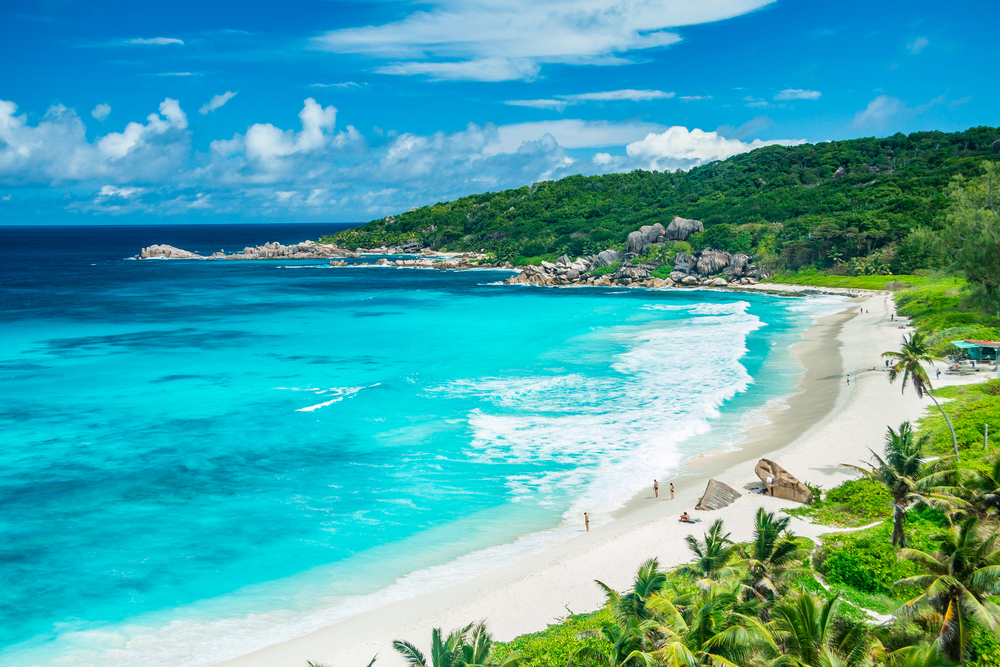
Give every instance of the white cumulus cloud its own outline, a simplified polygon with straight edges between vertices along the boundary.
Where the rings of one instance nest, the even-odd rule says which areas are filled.
[[[402,20],[389,23],[328,31],[314,40],[314,48],[395,61],[379,68],[379,72],[404,75],[422,74],[433,78],[493,81],[534,78],[543,63],[588,64],[623,64],[631,61],[620,56],[631,51],[668,46],[682,39],[670,29],[727,19],[759,9],[774,0],[701,0],[697,2],[642,0],[580,0],[570,3],[560,0],[510,0],[501,3],[494,0],[432,0]]]
[[[919,53],[925,48],[929,45],[929,40],[922,36],[916,38],[913,42],[907,44],[907,49],[914,55]]]
[[[776,100],[795,100],[799,99],[812,100],[817,100],[821,95],[820,91],[797,89],[787,89],[779,92],[774,98]]]
[[[213,96],[211,100],[202,106],[199,110],[200,114],[205,115],[223,106],[230,100],[238,94],[236,92],[228,91],[227,92]]]
[[[103,121],[110,114],[111,110],[110,104],[103,103],[99,103],[91,112],[92,116],[99,121]]]
[[[674,126],[659,134],[651,133],[641,140],[626,145],[627,155],[634,160],[644,164],[643,168],[659,171],[667,169],[688,169],[715,160],[720,160],[769,145],[794,145],[805,143],[805,140],[781,140],[763,141],[759,139],[749,142],[726,138],[716,132],[706,132],[697,128],[690,130],[682,126]]]
[[[126,40],[128,44],[147,45],[163,45],[176,44],[183,45],[184,43],[181,39],[162,37],[157,37],[155,38],[134,38]]]

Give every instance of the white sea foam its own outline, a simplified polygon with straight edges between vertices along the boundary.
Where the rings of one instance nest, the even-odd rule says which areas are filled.
[[[275,390],[292,391],[307,391],[319,395],[332,394],[338,397],[326,401],[312,405],[296,409],[295,412],[311,412],[316,410],[333,404],[355,395],[359,392],[365,389],[379,386],[380,382],[364,387],[340,387],[322,388],[314,387],[308,388],[286,387],[276,387]]]

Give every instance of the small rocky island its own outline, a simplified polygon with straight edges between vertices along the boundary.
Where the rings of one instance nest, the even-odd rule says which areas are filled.
[[[141,254],[135,255],[135,259],[175,259],[198,260],[242,260],[301,259],[325,259],[335,256],[357,256],[356,254],[333,245],[322,244],[311,241],[306,241],[298,244],[286,246],[276,242],[266,243],[260,246],[244,248],[241,252],[227,254],[222,250],[207,256],[184,250],[168,245],[154,245],[142,249]]]
[[[608,249],[597,254],[573,259],[564,254],[554,263],[543,261],[538,265],[515,267],[508,263],[492,263],[487,255],[475,253],[450,253],[434,251],[414,239],[397,246],[349,250],[333,245],[309,241],[287,246],[277,243],[270,243],[227,254],[223,250],[206,256],[167,245],[154,245],[143,249],[136,259],[227,260],[328,260],[331,267],[366,265],[440,269],[495,268],[517,270],[505,283],[544,286],[590,285],[595,286],[663,287],[728,286],[757,284],[763,275],[751,256],[707,248],[692,252],[685,239],[705,229],[701,221],[675,217],[665,229],[661,223],[645,226],[627,236],[626,250]],[[417,257],[390,259],[383,256],[373,262],[347,262],[373,255],[417,255]]]

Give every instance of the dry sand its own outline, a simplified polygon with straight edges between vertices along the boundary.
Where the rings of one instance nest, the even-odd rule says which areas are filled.
[[[691,558],[682,537],[692,533],[700,538],[710,521],[721,517],[737,542],[749,540],[757,507],[775,511],[793,504],[788,501],[744,492],[747,484],[758,481],[752,467],[762,455],[776,460],[799,479],[829,489],[858,474],[840,464],[870,460],[869,447],[880,452],[886,427],[918,419],[932,403],[918,400],[910,387],[902,394],[900,384],[889,386],[880,352],[897,348],[903,331],[889,318],[895,307],[888,292],[853,294],[848,311],[821,319],[792,350],[806,368],[801,393],[789,399],[787,408],[768,415],[771,423],[749,429],[739,451],[702,455],[686,464],[686,473],[675,479],[676,499],[669,500],[668,480],[661,480],[660,499],[654,499],[652,489],[632,499],[613,521],[584,533],[581,519],[580,536],[547,551],[453,587],[400,602],[221,664],[233,667],[304,667],[307,660],[335,665],[363,665],[378,653],[378,666],[402,667],[403,661],[390,646],[393,639],[406,639],[427,650],[432,627],[450,630],[483,619],[499,641],[542,629],[571,612],[577,613],[600,608],[604,598],[595,578],[619,590],[628,588],[639,564],[654,555],[667,568],[685,562]],[[694,512],[693,507],[711,476],[727,483],[745,494],[730,506],[715,512]],[[831,530],[793,519],[793,531],[812,538]],[[943,375],[934,385],[978,382],[994,375],[987,372],[960,378]],[[680,524],[676,518],[684,509],[703,520],[699,525]],[[788,291],[816,291],[783,285]]]

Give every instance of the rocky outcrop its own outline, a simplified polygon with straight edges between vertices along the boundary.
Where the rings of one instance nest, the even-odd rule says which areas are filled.
[[[608,249],[600,253],[592,258],[595,267],[599,267],[610,266],[616,262],[623,259],[622,254],[620,251]]]
[[[992,145],[992,146],[991,150],[992,154],[1000,154],[1000,139],[997,139]]]
[[[840,166],[833,175],[833,179],[837,180],[846,176],[847,172],[845,168],[842,166]]]
[[[336,246],[316,243],[312,241],[306,241],[295,245],[286,246],[276,242],[269,243],[259,246],[244,248],[242,252],[227,254],[223,251],[216,252],[207,257],[167,245],[154,245],[143,249],[140,254],[136,255],[136,259],[155,259],[159,258],[174,259],[246,260],[299,259],[326,259],[332,256],[345,255],[351,254]]]
[[[710,479],[707,485],[705,492],[695,507],[696,510],[707,511],[717,510],[726,507],[736,500],[741,497],[741,494],[731,487],[714,479]]]
[[[698,273],[707,276],[713,275],[721,272],[730,265],[732,257],[729,252],[709,249],[705,249],[701,254],[697,261],[696,268]]]
[[[755,473],[766,485],[769,495],[805,504],[811,503],[813,497],[812,493],[807,486],[798,480],[787,471],[775,462],[767,459],[761,459],[755,467]],[[766,481],[772,479],[771,484]]]
[[[140,254],[135,257],[139,259],[204,259],[203,256],[168,245],[154,245],[142,249]]]
[[[660,223],[649,226],[643,226],[638,230],[630,233],[627,238],[627,252],[636,255],[641,255],[650,245],[659,244],[668,239],[666,231]]]
[[[666,229],[665,240],[672,241],[686,240],[691,234],[704,231],[703,223],[699,220],[685,219],[678,216],[673,219]]]

